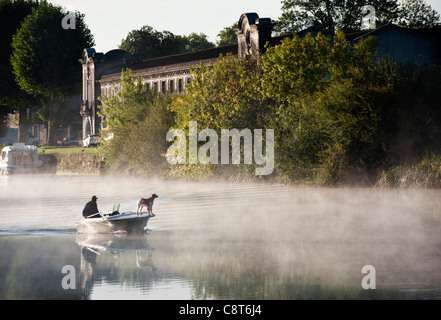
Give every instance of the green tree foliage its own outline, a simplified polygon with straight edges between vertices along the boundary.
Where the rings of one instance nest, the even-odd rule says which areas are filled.
[[[81,79],[81,70],[78,66],[77,60],[84,48],[94,46],[93,37],[84,22],[84,15],[78,12],[72,13],[75,18],[75,29],[63,29],[62,22],[68,13],[58,6],[43,2],[37,9],[33,10],[31,15],[27,16],[12,41],[13,53],[11,57],[11,62],[16,81],[23,90],[30,94],[38,94],[44,96],[47,102],[47,109],[40,112],[41,116],[46,115],[45,120],[50,124],[49,135],[49,145],[55,144],[55,129],[62,115],[62,101],[78,89],[76,85]]]
[[[214,44],[208,41],[207,36],[203,34],[192,33],[186,36],[175,35],[168,31],[159,32],[150,26],[146,25],[137,30],[132,30],[121,42],[118,48],[124,50],[134,55],[144,55],[149,58],[153,58],[175,54],[196,51],[214,47]]]
[[[318,33],[315,37],[308,33],[305,37],[285,38],[280,45],[268,48],[258,61],[230,56],[223,57],[210,65],[202,65],[192,70],[192,82],[186,86],[186,92],[171,97],[150,92],[141,83],[141,79],[134,81],[130,74],[123,73],[123,87],[117,95],[104,102],[105,124],[116,134],[107,151],[108,158],[123,167],[128,165],[151,173],[167,166],[167,173],[174,176],[199,179],[226,174],[237,179],[254,177],[253,165],[234,166],[193,164],[168,166],[163,156],[169,144],[164,139],[169,128],[179,128],[187,132],[190,121],[197,121],[198,131],[207,128],[216,130],[220,139],[220,129],[275,129],[275,176],[282,181],[334,185],[355,174],[364,173],[375,180],[383,169],[426,159],[423,170],[424,176],[439,177],[430,173],[431,168],[438,168],[439,157],[427,156],[432,153],[439,154],[441,129],[441,113],[438,106],[441,96],[441,70],[439,66],[417,66],[411,63],[397,63],[388,58],[377,59],[375,38],[369,37],[354,43],[349,42],[341,29],[337,29],[335,36],[331,37]],[[155,117],[159,122],[151,129],[152,109],[159,113]],[[394,181],[389,176],[401,170],[385,171],[383,180]]]
[[[221,129],[260,129],[265,127],[266,118],[271,109],[271,105],[258,90],[258,78],[259,70],[255,61],[247,59],[241,59],[231,56],[226,56],[210,66],[205,66],[201,64],[199,68],[192,70],[193,77],[191,84],[187,85],[185,94],[176,96],[170,107],[175,114],[176,127],[188,131],[189,121],[197,121],[199,130],[207,128],[215,130],[220,140],[221,134]],[[171,173],[180,177],[203,178],[209,177],[215,174],[239,174],[243,171],[254,171],[252,165],[236,166],[216,165],[188,165],[171,166]],[[221,145],[219,140],[218,145]]]
[[[315,39],[309,34],[303,39],[296,38],[284,40],[280,46],[269,48],[261,61],[262,91],[266,98],[275,101],[275,113],[268,125],[276,128],[276,165],[280,179],[318,182],[333,184],[339,182],[349,170],[366,172],[403,161],[416,161],[424,156],[426,152],[438,150],[441,146],[437,138],[441,129],[439,106],[441,85],[441,69],[437,66],[417,66],[410,63],[396,63],[387,58],[377,60],[375,42],[373,38],[362,39],[353,45],[346,41],[343,33],[338,31],[332,42],[319,33]]]
[[[28,130],[24,124],[27,114],[26,109],[34,105],[39,104],[39,97],[35,97],[27,93],[19,87],[15,81],[15,77],[12,71],[12,66],[10,62],[10,56],[12,53],[12,48],[11,44],[13,36],[19,28],[21,23],[27,15],[31,14],[33,8],[37,8],[40,2],[33,0],[0,0],[0,21],[2,21],[2,26],[0,30],[0,118],[6,117],[10,112],[19,111],[20,119],[20,125],[19,140],[22,141],[22,132]]]
[[[108,163],[113,167],[123,171],[131,169],[145,174],[158,173],[161,166],[166,164],[163,156],[167,149],[168,145],[165,140],[166,133],[173,123],[173,114],[166,108],[171,101],[170,95],[166,94],[159,95],[142,83],[141,78],[135,79],[129,69],[121,73],[121,89],[112,97],[101,96],[102,106],[99,113],[103,118],[104,135],[112,133],[114,137],[107,141],[103,141],[100,148]]]
[[[390,82],[392,88],[389,96],[388,107],[391,115],[388,122],[389,133],[388,144],[389,147],[388,152],[391,164],[413,163],[427,156],[432,153],[439,155],[439,150],[441,150],[441,143],[439,136],[441,133],[441,111],[439,107],[439,101],[441,101],[441,68],[436,65],[417,66],[408,62],[394,65],[393,73],[396,75]]]
[[[18,102],[16,95],[21,94],[20,89],[16,83],[12,71],[12,67],[9,59],[12,52],[11,42],[13,36],[16,32],[24,18],[31,13],[32,9],[38,6],[38,1],[22,1],[2,0],[0,3],[0,19],[2,22],[2,27],[0,30],[0,72],[2,75],[0,78],[0,104],[8,104],[12,105]]]
[[[217,36],[220,39],[216,42],[217,46],[222,46],[229,45],[237,43],[237,36],[234,30],[233,29],[238,27],[238,22],[235,22],[232,26],[222,29]]]
[[[415,28],[436,27],[441,25],[441,19],[439,13],[423,0],[406,0],[400,1],[396,0],[378,1],[359,0],[353,1],[315,0],[311,1],[297,0],[282,0],[282,14],[273,30],[280,34],[297,32],[312,26],[316,27],[320,30],[328,34],[333,34],[338,26],[346,32],[356,31],[360,29],[363,15],[362,8],[367,5],[372,5],[375,9],[376,21],[377,27],[392,22],[406,27]]]
[[[437,27],[441,26],[441,18],[439,13],[423,0],[404,0],[400,7],[400,12],[397,21],[398,24],[406,27],[413,28],[422,28]]]
[[[193,76],[191,84],[187,85],[185,95],[176,96],[171,106],[171,110],[175,111],[177,124],[181,128],[188,128],[188,121],[197,121],[201,127],[214,129],[229,128],[247,128],[252,129],[260,126],[265,116],[266,103],[258,91],[256,85],[257,67],[254,61],[246,59],[241,59],[231,56],[227,56],[210,66],[205,66],[201,64],[199,68],[192,70]]]
[[[310,33],[303,39],[296,37],[284,40],[280,46],[269,48],[262,60],[262,91],[266,97],[276,102],[276,112],[271,118],[272,126],[276,128],[276,161],[281,175],[286,174],[292,179],[321,179],[325,182],[334,182],[343,167],[369,164],[382,159],[381,145],[377,145],[379,123],[378,106],[373,106],[369,100],[374,89],[377,69],[373,61],[377,50],[373,38],[367,38],[351,46],[340,29],[332,41],[319,33],[314,40]]]
[[[275,129],[275,149],[277,176],[284,181],[311,181],[329,184],[337,183],[348,168],[369,170],[383,164],[387,158],[385,143],[393,134],[387,130],[387,120],[393,118],[389,106],[393,75],[396,70],[387,61],[380,63],[375,61],[376,46],[373,38],[364,39],[353,45],[346,40],[340,29],[332,40],[320,33],[314,38],[310,33],[303,39],[296,36],[292,39],[286,38],[279,46],[269,47],[259,62],[227,56],[209,67],[202,66],[192,72],[194,77],[185,94],[175,98],[171,106],[176,115],[177,127],[187,130],[189,121],[197,121],[200,128],[209,128],[217,130],[224,128]]]
[[[199,34],[195,33],[191,33],[191,34],[183,36],[184,42],[186,46],[185,48],[185,52],[190,52],[202,50],[207,49],[214,47],[214,44],[209,41],[207,35],[206,35],[202,33]]]
[[[359,30],[361,26],[362,10],[365,5],[372,5],[376,8],[377,24],[384,24],[392,21],[397,17],[398,11],[398,0],[357,0],[353,1],[319,0],[282,0],[282,14],[278,21],[274,30],[280,34],[296,32],[314,26],[326,34],[333,34],[338,27],[347,32]]]
[[[127,51],[133,55],[138,55],[143,54],[149,57],[157,57],[161,55],[162,46],[161,43],[162,39],[162,34],[151,27],[146,25],[142,27],[138,30],[134,30],[128,33],[127,37],[121,41],[121,43],[118,48]]]

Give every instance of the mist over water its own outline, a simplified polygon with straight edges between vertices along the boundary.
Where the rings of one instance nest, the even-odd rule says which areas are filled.
[[[25,175],[0,177],[0,271],[0,298],[53,298],[98,299],[102,298],[177,299],[398,299],[404,298],[437,299],[441,297],[441,192],[437,190],[407,189],[291,187],[277,184],[259,183],[236,184],[224,182],[200,183],[103,176]],[[158,194],[153,210],[156,216],[147,222],[150,233],[134,238],[121,235],[77,235],[75,222],[82,219],[81,210],[94,194],[98,197],[98,209],[105,214],[111,212],[113,205],[119,202],[121,211],[136,211],[137,198],[150,196],[153,192]],[[75,265],[78,285],[76,290],[63,290],[60,285],[62,265]],[[376,290],[364,290],[360,284],[364,276],[361,271],[364,265],[373,265],[376,271]],[[44,291],[33,290],[42,285],[43,278],[48,289]],[[26,273],[26,284],[20,273]]]

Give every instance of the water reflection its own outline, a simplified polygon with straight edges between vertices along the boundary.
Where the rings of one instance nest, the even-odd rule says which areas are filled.
[[[149,246],[146,236],[142,235],[134,236],[123,234],[77,234],[76,239],[76,243],[81,247],[80,274],[81,289],[85,291],[88,296],[91,294],[93,286],[96,280],[95,277],[101,278],[106,277],[107,282],[117,281],[118,282],[132,280],[130,275],[129,279],[124,278],[126,274],[130,274],[130,271],[126,273],[122,273],[118,272],[118,277],[112,279],[112,275],[107,275],[105,271],[97,265],[97,260],[101,260],[104,265],[108,264],[108,259],[106,252],[110,254],[111,260],[124,260],[124,265],[120,267],[129,270],[134,267],[130,261],[129,257],[134,258],[133,262],[137,269],[142,269],[142,277],[136,280],[146,283],[155,278],[155,272],[156,268],[153,263],[152,253],[154,249]],[[97,276],[93,273],[97,270]]]
[[[169,230],[165,231],[154,231],[147,235],[132,237],[105,235],[60,235],[56,236],[30,235],[0,236],[0,270],[1,274],[0,299],[283,299],[437,299],[441,297],[441,278],[439,253],[431,256],[423,252],[408,252],[405,248],[411,244],[405,243],[394,248],[399,254],[383,255],[382,251],[391,244],[377,243],[374,251],[363,250],[357,245],[340,243],[337,247],[334,243],[295,241],[290,242],[268,241],[239,241],[222,237],[221,233],[200,234],[188,231]],[[377,272],[377,290],[363,290],[361,286],[361,268],[367,261],[375,265]],[[76,271],[76,289],[62,289],[61,281],[66,275],[61,272],[64,265],[72,265]]]
[[[66,176],[50,176],[50,178],[9,177],[0,181],[0,299],[283,299],[437,299],[441,297],[441,203],[440,190],[407,190],[296,188],[270,184],[182,183],[108,177]],[[100,195],[100,209],[111,208],[115,202],[121,203],[122,210],[136,210],[136,198],[154,192],[161,195],[155,209],[156,217],[148,223],[151,233],[134,237],[121,234],[111,235],[76,235],[74,227],[86,200],[96,193]],[[376,269],[376,290],[362,290],[363,265],[373,265]],[[62,268],[67,265],[74,266],[76,288],[65,290],[61,285],[63,278]]]

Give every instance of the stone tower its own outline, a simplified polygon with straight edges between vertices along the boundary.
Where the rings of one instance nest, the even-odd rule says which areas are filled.
[[[94,48],[87,48],[83,50],[82,58],[78,60],[82,65],[82,72],[83,76],[82,83],[82,100],[80,112],[82,119],[83,140],[87,135],[100,134],[101,119],[98,113],[101,104],[98,98],[101,94],[101,89],[99,82],[102,76],[109,72],[116,72],[120,73],[122,69],[126,68],[145,58],[141,56],[133,56],[129,53],[123,50],[117,49],[109,51],[105,54],[96,52]]]
[[[248,57],[256,59],[265,51],[265,46],[266,42],[270,41],[272,30],[274,26],[270,18],[259,18],[258,13],[243,13],[239,20],[238,26],[235,30],[238,40],[238,57]]]

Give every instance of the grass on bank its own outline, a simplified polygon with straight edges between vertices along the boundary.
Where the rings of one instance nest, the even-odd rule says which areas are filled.
[[[94,154],[98,154],[97,149],[98,148],[87,148],[79,147],[51,146],[47,146],[43,147],[39,147],[38,149],[38,153],[41,154],[78,154],[85,153]]]

